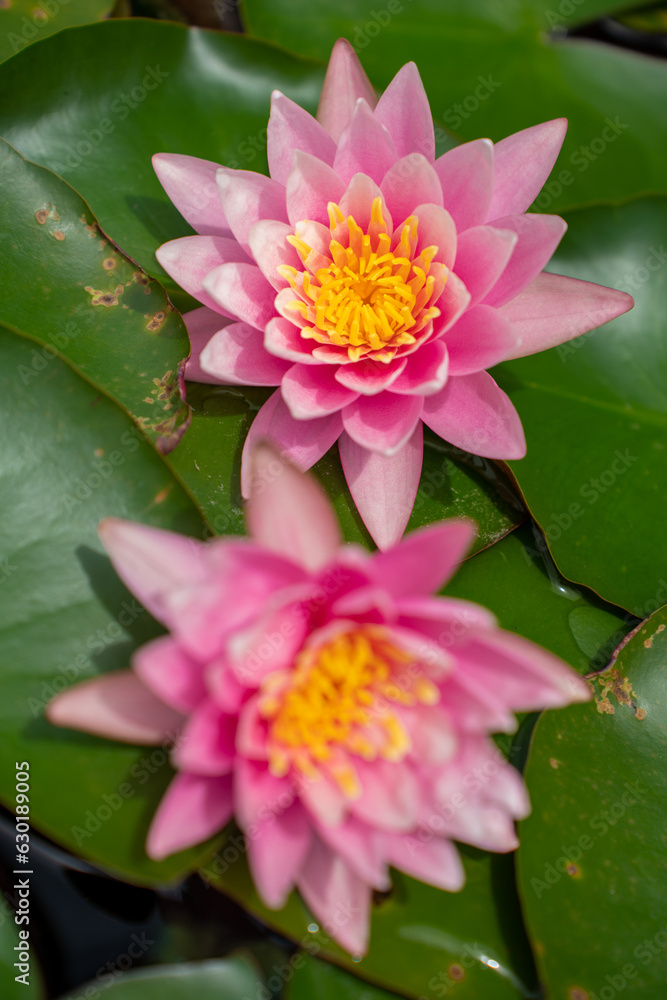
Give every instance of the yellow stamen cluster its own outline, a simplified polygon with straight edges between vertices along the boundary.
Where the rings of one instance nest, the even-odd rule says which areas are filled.
[[[349,753],[370,760],[380,757],[392,761],[400,761],[411,748],[410,737],[394,706],[413,706],[417,704],[433,704],[439,700],[439,690],[424,674],[424,669],[411,654],[395,645],[385,627],[371,625],[356,627],[338,634],[323,645],[303,648],[291,669],[268,676],[262,686],[259,709],[262,716],[269,721],[269,763],[273,773],[282,777],[293,767],[307,777],[316,778],[325,770],[351,799],[361,793]]]
[[[296,234],[286,239],[295,247],[305,267],[304,272],[288,265],[279,265],[278,270],[299,297],[290,302],[288,308],[300,314],[305,324],[301,331],[302,338],[346,348],[352,361],[369,356],[376,360],[387,362],[392,360],[399,347],[416,343],[416,335],[429,321],[440,314],[440,309],[430,304],[440,293],[444,282],[442,265],[436,265],[433,274],[431,266],[438,249],[437,245],[428,247],[415,256],[419,220],[411,216],[404,222],[398,241],[392,250],[393,240],[382,215],[382,198],[376,197],[372,203],[371,220],[365,233],[351,216],[345,218],[339,206],[333,202],[328,205],[331,235],[328,256],[314,252],[311,246]]]

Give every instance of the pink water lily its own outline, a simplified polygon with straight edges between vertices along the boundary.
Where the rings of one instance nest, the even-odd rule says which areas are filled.
[[[354,955],[367,949],[372,891],[390,889],[390,865],[445,890],[460,890],[465,876],[453,839],[502,853],[517,847],[513,819],[526,816],[530,806],[521,776],[496,749],[488,734],[515,730],[514,712],[563,705],[591,697],[587,685],[559,659],[522,638],[501,630],[488,610],[466,601],[432,596],[451,575],[470,544],[474,526],[462,520],[440,523],[412,534],[394,549],[374,553],[341,543],[337,521],[320,487],[264,445],[253,451],[247,539],[217,539],[204,543],[169,532],[116,519],[102,521],[99,534],[120,577],[170,633],[136,650],[131,667],[75,685],[53,699],[46,714],[52,723],[139,745],[173,741],[171,760],[176,773],[152,821],[147,840],[148,855],[158,860],[216,834],[233,816],[245,834],[249,863],[259,893],[268,907],[281,908],[294,885],[328,933]]]
[[[164,269],[204,306],[186,316],[193,352],[186,375],[193,380],[280,387],[258,414],[250,430],[242,465],[242,491],[247,497],[249,449],[258,438],[269,438],[303,470],[310,468],[338,439],[343,469],[358,510],[380,549],[395,543],[402,534],[414,503],[422,465],[422,423],[459,448],[493,459],[517,459],[525,454],[524,434],[516,409],[486,370],[501,361],[538,352],[578,336],[625,312],[634,304],[629,294],[542,271],[567,227],[559,216],[525,213],[549,175],[564,138],[566,123],[563,118],[528,128],[494,145],[488,138],[467,143],[435,159],[434,131],[427,97],[413,62],[402,68],[378,100],[350,44],[339,39],[332,52],[316,119],[279,92],[274,91],[267,140],[270,177],[178,154],[155,155],[154,166],[169,197],[199,235],[165,243],[156,254]]]

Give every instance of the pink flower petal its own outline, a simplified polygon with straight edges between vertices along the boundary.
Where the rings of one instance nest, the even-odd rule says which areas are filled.
[[[339,446],[341,460],[346,480],[356,506],[371,536],[380,549],[386,549],[398,542],[411,515],[419,483],[423,457],[423,437],[421,424],[418,424],[411,438],[403,448],[390,457],[362,448],[345,433],[340,437]]]
[[[395,606],[399,616],[398,623],[415,631],[421,632],[436,640],[445,650],[464,641],[471,632],[483,632],[496,627],[497,623],[495,616],[485,608],[469,601],[452,598],[408,595],[396,598]],[[434,584],[435,589],[441,589],[441,581]],[[444,538],[445,548],[450,544]],[[406,539],[399,548],[403,547],[409,539]],[[420,533],[413,533],[409,538],[414,537]],[[472,541],[469,535],[468,542]]]
[[[385,834],[381,834],[372,826],[362,822],[350,815],[344,822],[334,827],[318,823],[316,828],[321,839],[354,870],[362,881],[380,891],[388,891],[391,887],[391,883],[384,859],[384,848]]]
[[[290,222],[294,227],[300,220],[309,220],[328,225],[329,221],[327,206],[330,201],[339,202],[345,190],[346,185],[328,164],[310,154],[297,150],[286,184],[286,199],[287,211]]]
[[[405,832],[413,829],[417,821],[420,803],[419,785],[415,774],[410,765],[405,762],[396,763],[379,758],[370,762],[355,757],[355,768],[362,787],[362,795],[350,804],[351,811],[355,816],[376,828],[393,832]]]
[[[347,800],[337,783],[336,783],[323,773],[304,780],[299,789],[300,798],[314,819],[325,825],[337,825],[344,821],[347,809]]]
[[[145,745],[156,745],[175,738],[184,721],[184,717],[159,699],[128,669],[106,674],[75,685],[56,696],[47,707],[46,716],[53,725],[76,729],[109,739]]]
[[[301,107],[278,91],[274,91],[272,95],[270,116],[267,134],[267,153],[270,176],[285,187],[293,162],[294,153],[298,150],[312,155],[329,165],[333,162],[336,149],[336,144],[321,124]]]
[[[126,585],[137,597],[152,616],[165,624],[170,625],[171,615],[166,599],[171,592],[185,589],[204,582],[210,572],[203,543],[183,535],[116,518],[104,518],[98,528],[98,534],[118,574]]]
[[[317,113],[317,119],[330,135],[336,143],[352,118],[357,100],[361,98],[367,102],[370,108],[375,108],[377,101],[375,91],[364,71],[352,46],[345,38],[339,38],[333,47],[321,93]]]
[[[278,273],[278,266],[286,264],[302,271],[302,263],[294,247],[288,243],[286,237],[293,234],[293,227],[287,223],[270,220],[260,220],[253,225],[248,234],[248,242],[252,256],[268,281],[277,290],[288,287],[289,282]]]
[[[441,316],[433,321],[434,331],[434,336],[439,338],[450,328],[464,312],[470,303],[470,294],[461,280],[455,273],[450,271],[443,291],[436,303],[441,312]]]
[[[428,100],[417,67],[413,61],[402,66],[379,99],[374,115],[388,131],[394,141],[399,157],[417,151],[433,163],[435,156],[435,142],[432,116]]]
[[[410,533],[399,544],[387,551],[375,554],[372,561],[371,570],[373,577],[395,597],[405,597],[417,595],[429,595],[441,589],[454,572],[467,553],[475,534],[474,522],[463,520],[449,520]]]
[[[495,220],[501,217],[525,212],[536,198],[551,172],[563,142],[567,127],[567,119],[561,118],[536,125],[513,134],[497,143],[494,150],[494,180],[493,197],[487,215],[488,220]]]
[[[308,616],[296,595],[294,600],[276,594],[274,599],[268,601],[265,613],[258,612],[258,617],[245,629],[232,636],[227,646],[228,667],[245,688],[258,688],[268,673],[291,668],[296,657],[306,638]],[[286,548],[292,527],[290,514],[286,524],[277,523],[280,519],[273,515],[261,521],[262,512],[251,500],[247,512],[248,518],[259,515],[257,529],[267,535],[266,547],[276,552]],[[330,561],[327,543],[335,550],[340,543],[339,524],[331,525],[331,513],[327,503],[323,520],[323,539],[317,543],[314,551],[305,553],[305,569],[316,570]],[[273,457],[269,459],[268,468],[261,468],[256,478],[259,490],[266,489],[267,476],[272,481],[278,475],[284,475],[277,470],[286,464],[267,446],[259,446],[257,458],[262,459],[261,451],[269,452]],[[296,550],[292,549],[286,554],[297,563],[304,564],[304,559],[299,558],[299,552],[305,547],[300,541]],[[300,589],[305,600],[314,589],[311,583]]]
[[[229,225],[236,239],[246,252],[250,254],[249,233],[254,224],[261,220],[275,220],[284,223],[288,222],[285,204],[285,188],[275,180],[251,171],[220,168],[217,174],[217,181],[221,202]]]
[[[335,171],[345,183],[349,182],[356,173],[362,173],[371,178],[376,184],[380,184],[384,176],[398,158],[396,148],[388,132],[375,117],[368,104],[363,100],[358,100],[352,118],[339,139],[333,166]]]
[[[202,307],[183,314],[183,317],[191,344],[191,358],[186,362],[185,379],[192,381],[206,383],[218,383],[218,378],[203,371],[200,364],[200,356],[202,351],[215,334],[234,322],[231,318],[224,317],[207,307]]]
[[[474,305],[483,299],[499,279],[510,259],[518,239],[516,232],[487,226],[474,226],[459,235],[455,265],[457,274],[464,283],[471,295],[470,306]]]
[[[487,139],[479,139],[461,145],[443,154],[435,163],[435,169],[439,177],[443,193],[443,204],[454,219],[459,234],[470,227],[479,225],[486,221],[492,197],[494,152],[493,143]]]
[[[446,343],[449,354],[449,375],[454,376],[462,376],[488,369],[510,356],[517,343],[518,335],[509,322],[495,309],[487,305],[477,305],[465,312],[443,338]]]
[[[360,396],[354,401],[347,405],[342,414],[343,426],[348,435],[359,445],[387,456],[393,455],[400,451],[412,436],[419,421],[423,405],[423,397],[401,395],[385,392],[375,396]]]
[[[235,755],[236,716],[222,713],[217,704],[207,698],[190,715],[172,752],[172,763],[179,770],[197,774],[214,776],[227,774],[232,771]]]
[[[257,446],[251,454],[252,474],[250,499],[247,508],[247,519],[250,532],[257,541],[270,550],[291,558],[310,571],[317,571],[331,561],[342,541],[338,522],[328,499],[313,477],[305,477],[290,463],[284,461],[274,449],[266,446]]]
[[[537,353],[568,341],[605,323],[626,312],[634,306],[634,300],[627,293],[581,280],[549,273],[541,273],[515,298],[501,308],[498,313],[511,323],[518,339],[516,346],[507,358],[517,358]]]
[[[198,234],[231,237],[231,233],[220,202],[216,181],[216,173],[220,165],[213,162],[182,154],[161,153],[153,155],[152,162],[158,178],[169,198],[181,214]]]
[[[442,391],[425,399],[422,419],[438,435],[455,446],[471,453],[490,458],[507,460],[523,458],[527,449],[520,419],[512,403],[487,372],[479,372],[474,374],[450,377]]]
[[[296,794],[288,779],[275,777],[270,771],[266,763],[246,759],[239,757],[236,764],[234,779],[234,815],[242,830],[246,831],[253,825],[264,819],[281,815],[295,802]]]
[[[249,456],[255,444],[263,440],[267,440],[274,444],[283,456],[289,459],[302,471],[306,471],[325,454],[342,433],[342,422],[340,413],[310,421],[297,421],[290,413],[282,398],[282,392],[278,391],[269,398],[255,418],[246,438],[242,457],[241,480],[243,497],[248,497],[251,477]]]
[[[182,773],[173,779],[161,801],[150,827],[146,843],[146,853],[154,860],[160,860],[203,841],[224,828],[232,815],[231,777],[212,777]]]
[[[477,680],[485,689],[494,693],[499,702],[516,711],[563,706],[570,703],[591,700],[591,691],[587,683],[557,657],[522,637],[499,629],[470,640],[457,654],[468,677]]]
[[[501,306],[521,292],[543,268],[551,257],[567,228],[565,221],[557,216],[528,214],[519,216],[511,216],[498,220],[498,227],[504,230],[514,230],[518,236],[518,241],[506,266],[497,282],[483,301],[490,305]]]
[[[361,229],[366,230],[371,220],[371,212],[373,200],[377,197],[382,198],[382,211],[388,233],[392,231],[393,221],[384,201],[380,188],[371,178],[362,173],[357,173],[352,178],[339,204],[345,218],[351,214]]]
[[[316,836],[298,879],[298,888],[307,905],[317,920],[326,927],[328,933],[346,950],[355,956],[361,956],[367,951],[370,920],[371,890],[342,858],[325,845]]]
[[[211,339],[200,355],[200,365],[211,381],[244,385],[269,386],[279,385],[283,376],[291,368],[289,363],[268,353],[264,348],[262,332],[246,323],[235,323],[222,330]]]
[[[417,211],[416,206],[428,204],[442,205],[442,191],[438,177],[433,167],[425,157],[417,153],[413,153],[397,161],[386,173],[381,184],[381,189],[390,212],[395,223],[399,224],[409,216]]]
[[[195,236],[182,238],[163,244],[156,252],[156,258],[164,269],[184,290],[217,313],[225,315],[220,307],[203,289],[202,282],[208,272],[223,263],[247,261],[247,256],[235,240],[222,237],[208,236]]]
[[[424,249],[433,245],[439,246],[435,259],[450,268],[453,266],[457,251],[457,233],[455,224],[449,212],[436,204],[420,204],[414,210],[414,214],[419,218],[417,248],[420,252]]]
[[[406,366],[407,362],[405,358],[399,358],[387,363],[377,362],[370,360],[362,360],[350,365],[342,366],[335,371],[335,378],[339,383],[358,394],[368,396],[375,395],[394,384]]]
[[[447,347],[443,339],[424,344],[415,352],[407,357],[407,364],[404,370],[392,385],[392,392],[402,394],[418,394],[424,396],[437,392],[445,385],[449,364]]]
[[[253,830],[253,835],[246,833],[248,856],[251,872],[259,893],[265,905],[272,909],[282,909],[296,881],[309,852],[312,840],[312,828],[306,813],[298,802],[275,817],[271,816],[260,821]]]
[[[438,836],[430,829],[426,828],[411,836],[387,835],[386,846],[388,859],[394,867],[421,881],[447,891],[456,892],[463,888],[465,881],[465,873],[457,850],[451,842]]]
[[[274,303],[276,295],[275,290],[256,265],[248,263],[228,263],[216,267],[205,276],[202,283],[204,289],[225,313],[262,331],[268,321],[276,315]]]
[[[294,364],[283,378],[281,389],[283,398],[293,417],[298,420],[306,420],[330,415],[353,403],[359,395],[337,381],[334,369],[326,365],[310,366]]]
[[[206,694],[206,689],[203,676],[203,665],[187,654],[171,636],[163,636],[142,646],[132,655],[132,667],[139,680],[162,701],[179,712],[186,713],[192,710],[202,701]]]
[[[283,317],[276,317],[267,324],[264,334],[264,347],[271,354],[279,358],[295,363],[316,365],[321,363],[310,352],[309,341],[301,337],[299,328]]]

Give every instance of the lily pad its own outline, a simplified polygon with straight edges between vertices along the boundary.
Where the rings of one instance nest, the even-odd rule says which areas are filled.
[[[181,370],[189,353],[189,342],[183,321],[173,308],[159,282],[152,280],[108,240],[82,198],[65,181],[42,167],[27,161],[5,141],[0,140],[0,166],[6,191],[0,207],[0,226],[3,232],[3,275],[0,290],[0,323],[40,342],[18,374],[26,390],[39,379],[55,352],[66,358],[76,370],[122,405],[161,452],[169,451],[178,442],[189,421],[189,410],[184,398]]]
[[[114,0],[4,0],[0,6],[0,61],[22,51],[34,42],[74,25],[80,25],[106,17],[114,7]]]
[[[565,116],[571,121],[565,145],[545,194],[536,203],[542,210],[559,211],[565,207],[618,198],[649,190],[666,191],[665,154],[667,147],[667,119],[662,112],[667,91],[667,65],[663,61],[584,39],[549,36],[550,28],[560,34],[569,24],[598,17],[621,6],[616,3],[539,0],[520,0],[504,4],[486,0],[394,0],[380,5],[373,0],[342,0],[334,5],[327,0],[245,0],[240,10],[249,31],[304,56],[325,60],[339,35],[350,39],[374,85],[383,90],[400,67],[410,60],[416,61],[430,100],[433,115],[463,141],[487,136],[496,141],[515,131],[552,118]]]
[[[205,844],[159,863],[149,861],[143,848],[148,824],[172,775],[166,748],[135,748],[52,726],[42,717],[48,700],[69,685],[105,671],[126,667],[133,649],[162,631],[119,581],[95,534],[102,517],[112,515],[201,536],[204,528],[197,511],[157,455],[121,410],[91,387],[58,358],[53,358],[27,387],[19,372],[32,363],[33,342],[0,330],[0,410],[3,433],[0,442],[0,506],[4,513],[0,529],[0,682],[3,694],[0,706],[0,738],[5,759],[31,763],[31,822],[35,828],[77,855],[136,883],[153,884],[181,877],[211,855],[212,848]],[[0,801],[11,809],[14,803],[14,770],[4,767],[0,776]]]
[[[667,282],[667,256],[663,242],[667,224],[667,198],[651,196],[621,205],[584,209],[568,214],[569,230],[550,267],[554,271],[625,289],[635,296],[636,308],[604,327],[553,350],[502,365],[493,372],[518,409],[527,436],[527,458],[509,463],[529,508],[543,530],[558,567],[567,578],[589,586],[606,599],[643,618],[667,601],[667,537],[661,528],[667,497],[667,464],[664,459],[667,436],[667,328],[664,305]]]
[[[326,1000],[399,1000],[395,994],[373,986],[336,966],[316,959],[306,953],[302,952],[292,957],[291,964],[295,971],[286,988],[285,1000]]]
[[[209,961],[157,966],[127,973],[109,985],[104,984],[104,995],[117,1000],[190,1000],[194,995],[200,1000],[239,1000],[243,997],[254,997],[263,986],[247,963],[240,960]],[[99,987],[93,984],[96,994],[100,992]],[[86,987],[82,987],[83,995]]]
[[[0,68],[0,134],[26,156],[66,178],[87,201],[103,229],[132,258],[175,293],[175,286],[156,262],[154,252],[162,242],[193,233],[161,188],[150,162],[156,152],[184,153],[243,169],[266,171],[266,134],[271,92],[276,88],[314,112],[323,78],[323,68],[246,37],[135,18],[86,26],[35,44]],[[173,300],[180,306],[188,301],[182,294]]]
[[[665,870],[667,779],[664,762],[667,746],[667,609],[661,608],[636,631],[607,670],[594,678],[595,701],[543,716],[537,725],[525,774],[533,802],[533,814],[521,824],[518,869],[523,909],[547,997],[586,1000],[624,995],[652,1000],[664,993],[667,978],[667,875]]]

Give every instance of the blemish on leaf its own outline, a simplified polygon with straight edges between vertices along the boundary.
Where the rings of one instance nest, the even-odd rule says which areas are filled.
[[[133,278],[136,283],[140,284],[145,286],[149,284],[150,280],[148,276],[144,273],[140,271],[134,271],[133,274]]]
[[[105,452],[106,451],[102,448],[96,448],[94,452],[95,456],[99,458],[104,456]]]
[[[146,328],[150,331],[155,331],[159,329],[164,322],[166,315],[164,311],[159,311],[152,316],[147,324]]]
[[[103,265],[104,269],[108,270],[112,270],[115,266],[116,262],[113,257],[109,257],[103,261]]]
[[[113,292],[97,290],[90,286],[85,286],[85,290],[91,295],[91,305],[96,306],[100,305],[107,307],[115,306],[119,304],[119,297],[124,290],[123,285],[118,285]]]
[[[0,9],[6,9],[10,8],[11,4],[10,0],[0,0]]]
[[[61,241],[65,240],[65,235],[62,231],[58,230],[55,230],[53,234],[56,240]]]
[[[464,978],[465,974],[464,969],[458,964],[456,963],[451,965],[448,969],[448,973],[451,979],[456,981],[460,981]]]
[[[85,228],[91,238],[97,238],[98,229],[96,223],[86,224]],[[85,221],[85,216],[83,218]]]
[[[35,217],[38,223],[41,225],[45,224],[49,216],[48,209],[40,209],[35,213]]]
[[[32,16],[39,21],[44,21],[48,20],[48,16],[44,10],[38,7],[33,9]]]
[[[550,758],[549,761],[551,768],[555,770],[559,768],[561,762],[554,758]]]
[[[156,494],[153,502],[156,504],[160,504],[166,500],[171,490],[172,486],[168,486]]]
[[[653,642],[653,638],[649,637],[648,639],[644,640],[643,644],[644,648],[650,649],[652,646]]]
[[[582,988],[577,986],[569,987],[568,994],[568,1000],[590,1000],[590,997],[588,991]]]
[[[657,633],[661,633],[665,628],[665,624],[661,624],[657,627],[656,631]]]
[[[144,397],[143,401],[146,403],[151,404],[152,404],[156,401],[151,397]]]
[[[570,863],[567,867],[566,871],[568,875],[573,877],[577,877],[581,875],[581,871],[578,865],[574,863]]]
[[[637,719],[641,722],[646,716],[646,711],[637,707],[637,697],[628,678],[622,677],[616,668],[612,667],[593,679],[600,687],[599,695],[595,695],[596,706],[599,714],[614,714],[615,710],[609,696],[615,698],[619,706],[626,706],[630,708]]]

